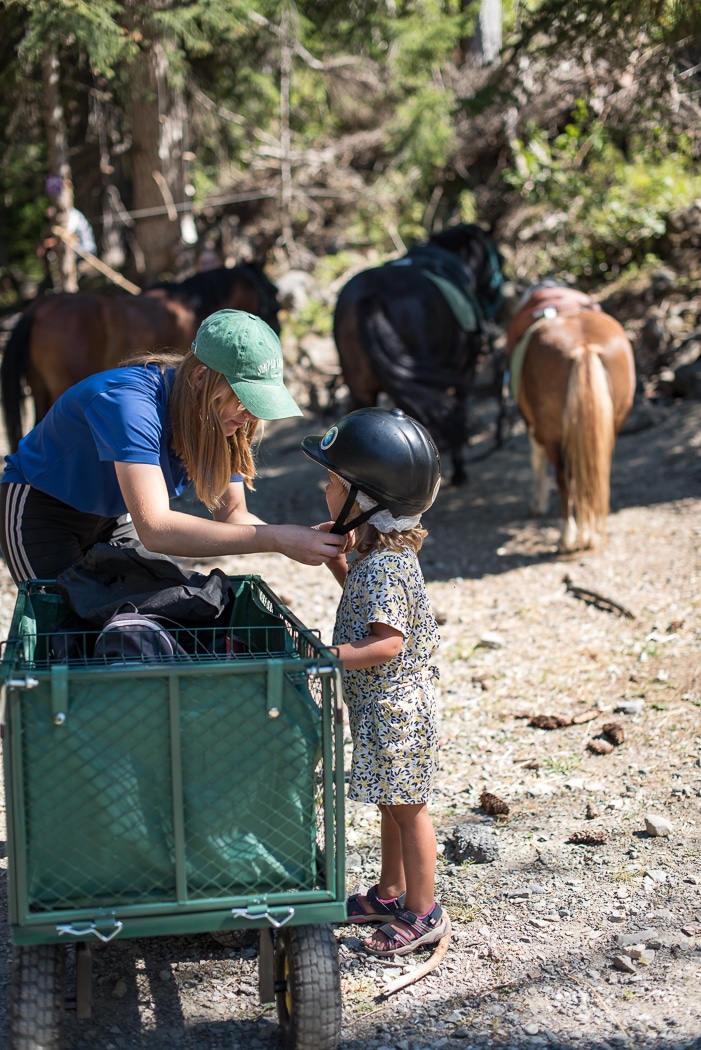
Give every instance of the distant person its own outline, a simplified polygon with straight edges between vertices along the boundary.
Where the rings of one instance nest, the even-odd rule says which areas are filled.
[[[78,247],[92,254],[97,256],[97,248],[93,230],[85,215],[75,207],[71,207],[66,214],[66,230],[74,239]],[[41,242],[36,254],[41,258],[45,256],[48,251],[56,248],[59,238],[51,231]],[[45,218],[50,230],[57,225],[58,209],[56,205],[49,205],[45,211]],[[76,252],[79,259],[82,257]]]
[[[51,201],[44,214],[47,229],[36,250],[36,256],[44,261],[45,275],[42,286],[46,288],[62,286],[62,280],[57,271],[57,247],[62,239],[53,229],[59,225],[58,218],[61,209],[59,201],[65,183],[61,176],[49,175],[45,180],[44,188]],[[73,205],[64,211],[65,230],[68,237],[64,242],[68,248],[70,244],[97,257],[97,247],[94,232],[86,216]],[[90,262],[84,258],[80,251],[75,251],[77,275],[81,277],[95,272]]]
[[[348,566],[342,552],[328,564],[343,589],[332,640],[344,668],[343,687],[353,744],[352,765],[348,793],[351,800],[378,805],[381,815],[381,869],[378,885],[347,900],[347,922],[380,925],[362,944],[366,951],[377,956],[402,955],[438,942],[448,930],[447,917],[435,899],[436,836],[427,805],[437,764],[437,732],[433,681],[438,672],[431,662],[440,640],[417,555],[427,532],[420,525],[421,514],[433,504],[440,482],[439,454],[425,428],[399,410],[372,408],[351,413],[321,436],[305,437],[302,451],[329,471],[325,499],[337,533],[352,533],[357,558]]]

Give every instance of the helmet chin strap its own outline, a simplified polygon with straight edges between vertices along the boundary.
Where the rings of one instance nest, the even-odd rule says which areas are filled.
[[[330,531],[333,534],[342,535],[346,534],[359,525],[365,522],[376,513],[383,508],[377,505],[362,513],[349,522],[345,522],[346,517],[356,500],[358,492],[357,486],[351,485],[345,502],[335,522]]]

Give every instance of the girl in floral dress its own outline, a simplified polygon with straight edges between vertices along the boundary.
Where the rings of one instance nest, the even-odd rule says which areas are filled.
[[[379,882],[364,894],[354,894],[347,901],[348,923],[377,923],[380,927],[363,943],[367,951],[379,956],[402,955],[438,941],[448,929],[447,918],[434,896],[436,838],[427,805],[437,762],[437,738],[433,682],[438,670],[430,663],[440,641],[417,556],[427,532],[420,525],[421,514],[432,505],[440,485],[440,465],[437,450],[425,428],[399,410],[362,409],[347,416],[323,435],[304,438],[302,451],[329,471],[326,499],[335,532],[348,533],[357,557],[349,566],[342,554],[329,564],[343,589],[332,640],[344,667],[344,691],[353,743],[349,798],[378,805],[381,813],[381,872]]]

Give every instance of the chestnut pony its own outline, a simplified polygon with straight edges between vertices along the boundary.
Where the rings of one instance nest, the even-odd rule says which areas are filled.
[[[633,348],[622,326],[582,292],[543,283],[527,292],[508,328],[507,343],[510,359],[512,393],[527,424],[530,438],[534,485],[531,514],[544,515],[548,507],[547,462],[553,465],[560,497],[561,521],[560,552],[592,547],[601,535],[609,511],[611,463],[616,437],[632,406],[636,382]]]
[[[457,485],[467,479],[462,452],[467,441],[466,402],[480,352],[485,342],[486,323],[496,315],[502,304],[501,258],[489,233],[476,224],[457,224],[431,236],[426,244],[413,247],[403,258],[357,273],[342,288],[334,311],[334,336],[344,379],[350,391],[350,409],[374,406],[381,392],[428,429],[439,448],[451,450],[453,468],[452,482]]]
[[[277,290],[257,263],[243,263],[232,268],[221,267],[196,274],[180,282],[164,283],[136,295],[85,292],[48,294],[30,303],[13,329],[4,352],[0,372],[2,407],[10,450],[15,451],[22,436],[22,407],[27,386],[35,406],[35,422],[40,422],[56,399],[68,388],[93,373],[118,366],[122,362],[155,349],[171,349],[186,352],[202,319],[220,308],[240,309],[259,315],[279,334]]]

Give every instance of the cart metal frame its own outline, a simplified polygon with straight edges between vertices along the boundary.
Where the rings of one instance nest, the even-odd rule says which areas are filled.
[[[338,660],[257,576],[230,577],[237,601],[232,627],[247,640],[247,651],[232,658],[208,656],[146,664],[107,664],[94,660],[54,662],[50,645],[66,610],[61,594],[51,581],[30,581],[20,588],[0,668],[4,770],[8,826],[8,892],[11,939],[19,958],[33,946],[76,943],[78,1016],[90,1016],[90,943],[134,938],[258,929],[261,1002],[276,1001],[287,1045],[298,1050],[325,1050],[336,1045],[340,1023],[340,984],[331,925],[346,919],[341,665]],[[135,799],[169,797],[153,832],[153,813],[139,815],[139,832],[167,858],[152,878],[133,849],[134,821],[120,838],[120,821],[109,810],[110,787],[117,783],[121,761],[128,765],[139,742],[133,727],[148,716],[154,740],[154,770],[143,759],[132,777]],[[326,985],[331,981],[336,1019],[318,1039],[303,1017],[314,1014],[313,989],[293,985],[301,951],[315,950],[320,926],[329,929],[321,938]],[[255,796],[238,809],[253,823],[245,832],[230,828],[238,799],[227,786],[239,763],[250,762],[254,746],[259,760],[276,768],[282,795],[259,805]],[[129,883],[109,899],[110,864],[91,855],[91,820],[96,839]],[[262,874],[260,887],[237,854],[237,834]],[[55,874],[49,857],[55,851],[79,861]],[[225,740],[221,767],[198,758],[215,750]],[[83,782],[82,753],[98,765]],[[114,854],[104,842],[104,827],[115,827]],[[51,775],[69,782],[56,801]],[[12,978],[15,985],[26,980],[26,962]],[[241,719],[256,729],[253,741],[242,729]],[[104,820],[98,794],[106,783]],[[187,780],[196,766],[198,789]],[[20,996],[31,1001],[32,990],[20,987]],[[280,804],[280,827],[270,815]],[[225,816],[226,830],[219,831],[215,822]],[[61,799],[75,798],[75,813]],[[229,879],[228,859],[239,874]],[[290,789],[283,771],[289,761]]]

